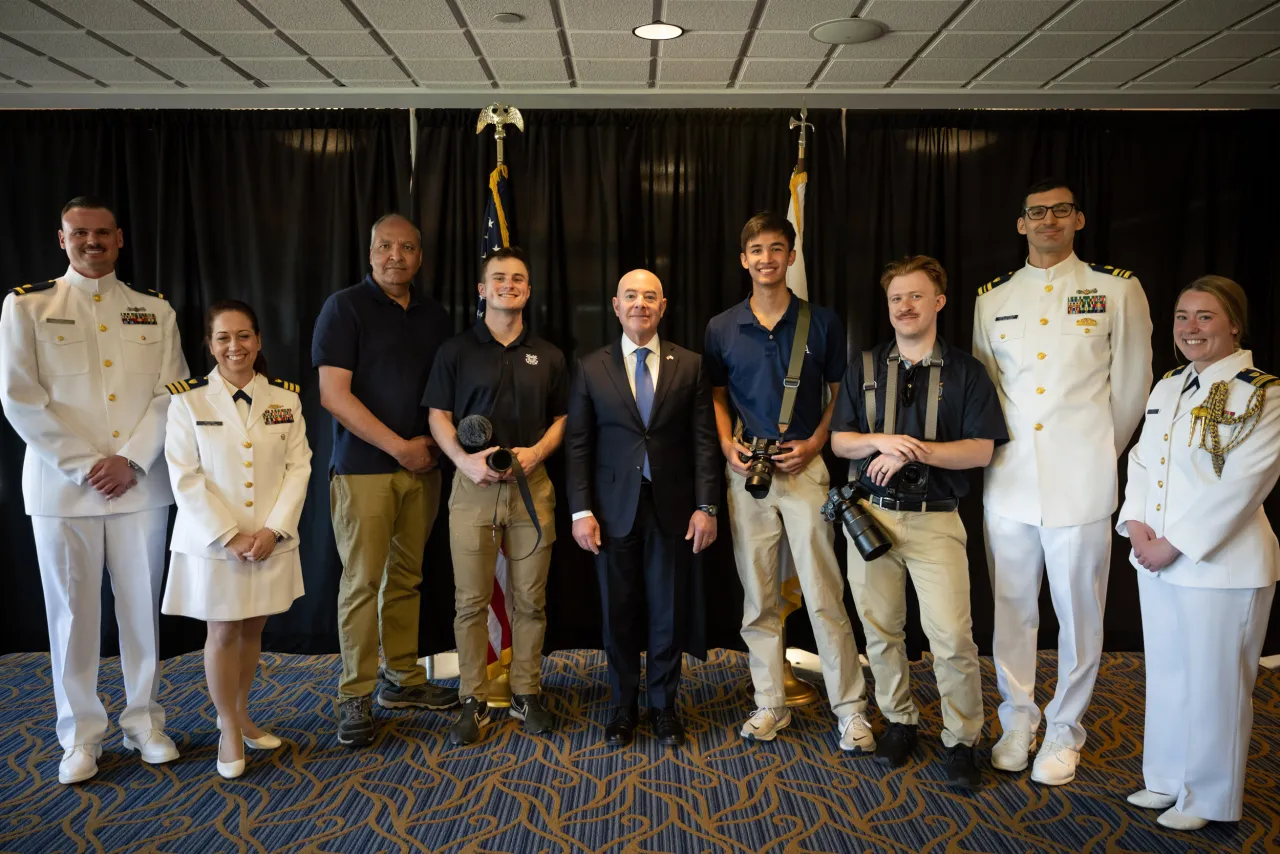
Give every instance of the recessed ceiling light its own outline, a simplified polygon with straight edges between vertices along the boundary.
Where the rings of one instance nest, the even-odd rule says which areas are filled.
[[[684,33],[684,29],[676,25],[665,23],[659,21],[633,28],[633,34],[643,39],[650,40],[669,40],[679,37]]]
[[[828,44],[851,44],[867,42],[882,37],[888,29],[882,24],[874,20],[855,18],[846,18],[827,21],[816,25],[809,30],[810,37],[817,41]]]
[[[501,12],[493,15],[493,20],[498,23],[507,24],[515,24],[524,21],[524,16],[518,13],[512,12]]]

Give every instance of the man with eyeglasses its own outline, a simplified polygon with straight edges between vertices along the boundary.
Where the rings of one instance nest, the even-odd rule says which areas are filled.
[[[1034,698],[1039,589],[1046,570],[1059,625],[1058,681],[1055,696],[1044,711],[1047,731],[1031,772],[1034,782],[1058,786],[1073,780],[1086,735],[1081,722],[1089,702],[1099,666],[1111,548],[1110,516],[1117,508],[1117,462],[1141,418],[1152,378],[1151,323],[1147,298],[1130,270],[1079,261],[1074,252],[1074,236],[1085,224],[1085,215],[1067,182],[1053,179],[1034,184],[1025,194],[1016,229],[1028,239],[1026,266],[981,286],[975,309],[973,350],[995,380],[1011,440],[997,449],[986,472],[984,524],[994,599],[993,650],[1002,702],[999,711],[1003,734],[992,752],[992,767],[1012,773],[1026,768],[1042,716]]]

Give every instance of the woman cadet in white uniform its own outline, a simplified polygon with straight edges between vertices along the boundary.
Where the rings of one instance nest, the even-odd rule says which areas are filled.
[[[228,779],[244,773],[244,746],[262,749],[279,747],[280,739],[258,728],[248,717],[247,702],[261,652],[261,635],[268,615],[285,612],[304,591],[298,549],[298,524],[309,479],[311,455],[296,384],[267,378],[256,314],[243,302],[228,299],[211,306],[205,320],[206,342],[218,366],[208,375],[172,384],[165,452],[178,510],[171,547],[172,557],[162,612],[206,620],[205,670],[220,729],[217,772]]]
[[[1280,477],[1280,380],[1253,368],[1250,351],[1237,348],[1247,321],[1247,300],[1239,284],[1216,275],[1194,281],[1178,297],[1173,330],[1176,347],[1192,363],[1166,374],[1150,393],[1143,432],[1129,459],[1128,483],[1117,530],[1133,542],[1131,561],[1138,571],[1146,663],[1146,709],[1143,763],[1145,788],[1127,798],[1137,806],[1166,810],[1157,818],[1160,825],[1181,830],[1198,830],[1210,821],[1238,821],[1241,817],[1246,764],[1253,716],[1252,696],[1280,565],[1280,546],[1261,505]]]

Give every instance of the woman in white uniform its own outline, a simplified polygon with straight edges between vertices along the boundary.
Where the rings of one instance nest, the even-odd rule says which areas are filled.
[[[280,739],[260,729],[248,716],[247,701],[259,661],[263,628],[268,615],[285,612],[304,591],[298,549],[298,524],[309,478],[311,456],[296,385],[267,377],[256,315],[245,303],[228,299],[211,306],[205,320],[205,341],[218,365],[209,375],[171,384],[165,452],[178,510],[171,547],[172,557],[162,612],[204,620],[208,624],[204,666],[220,729],[217,769],[224,778],[238,777],[244,770],[244,746],[262,749],[279,747]]]
[[[1239,285],[1223,277],[1205,276],[1190,284],[1178,297],[1173,330],[1175,346],[1190,363],[1165,375],[1150,394],[1142,435],[1129,457],[1128,483],[1116,530],[1132,540],[1132,563],[1138,571],[1147,676],[1143,765],[1145,788],[1128,796],[1129,803],[1163,811],[1157,822],[1173,829],[1197,830],[1211,821],[1238,821],[1241,817],[1246,764],[1253,716],[1252,695],[1280,565],[1280,546],[1261,505],[1280,477],[1280,380],[1253,368],[1251,353],[1238,347],[1247,322],[1247,300]]]

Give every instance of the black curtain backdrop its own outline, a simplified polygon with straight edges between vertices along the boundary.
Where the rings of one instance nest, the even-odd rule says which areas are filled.
[[[239,296],[258,308],[273,373],[302,382],[315,470],[302,530],[307,596],[268,624],[267,647],[283,651],[336,651],[335,603],[339,567],[328,517],[329,418],[320,407],[308,349],[315,316],[327,295],[358,280],[367,268],[368,226],[384,210],[407,210],[424,229],[422,284],[449,307],[458,331],[473,322],[484,189],[495,158],[491,130],[477,137],[473,110],[417,110],[417,158],[410,168],[408,111],[0,112],[0,158],[13,165],[0,174],[3,281],[18,284],[60,275],[67,263],[56,242],[58,209],[73,194],[95,193],[112,201],[126,234],[120,277],[165,292],[176,309],[193,373],[211,364],[200,343],[202,310],[216,298]],[[805,252],[811,297],[845,317],[854,351],[892,334],[877,279],[885,260],[918,251],[938,256],[951,276],[941,333],[967,349],[977,287],[1023,263],[1025,244],[1013,227],[1023,188],[1044,173],[1061,173],[1076,185],[1088,222],[1076,245],[1081,258],[1134,269],[1153,306],[1156,375],[1176,364],[1170,332],[1175,292],[1200,273],[1217,272],[1240,280],[1250,294],[1255,362],[1264,369],[1280,369],[1271,334],[1278,320],[1266,209],[1280,189],[1272,148],[1280,120],[1266,112],[873,112],[814,110],[810,142]],[[737,261],[739,228],[759,208],[783,209],[796,146],[787,111],[760,110],[525,111],[526,130],[508,135],[513,239],[530,253],[533,291],[529,326],[576,357],[619,334],[608,301],[622,272],[645,266],[663,278],[671,304],[661,334],[700,351],[706,321],[749,293],[749,281]],[[6,423],[0,430],[0,487],[12,614],[0,628],[0,653],[47,648],[38,573],[20,492],[22,446]],[[591,647],[599,644],[599,605],[592,566],[568,536],[569,518],[561,500],[548,600],[548,648]],[[424,653],[452,648],[452,585],[444,514],[428,543],[420,649]],[[740,648],[741,592],[724,523],[720,539],[706,557],[709,641]],[[1117,539],[1108,604],[1107,649],[1141,649],[1135,582]],[[980,474],[962,512],[969,534],[975,640],[989,653],[992,609],[981,532]],[[204,630],[194,621],[162,618],[162,651],[167,656],[199,646]],[[1056,627],[1045,591],[1040,645],[1056,645]],[[793,643],[811,645],[808,623],[799,613],[787,625]],[[1272,623],[1268,650],[1280,649],[1280,626]],[[114,629],[106,619],[104,654],[114,648]],[[562,461],[550,461],[553,480],[563,483]]]

